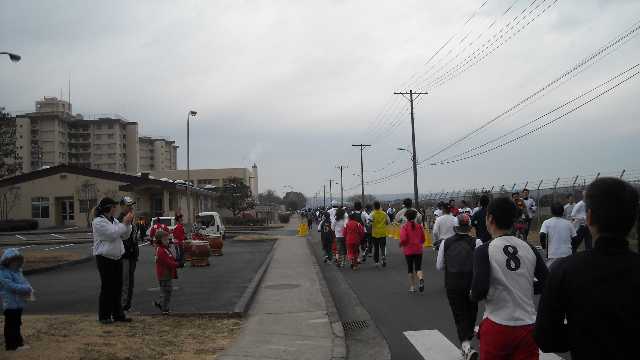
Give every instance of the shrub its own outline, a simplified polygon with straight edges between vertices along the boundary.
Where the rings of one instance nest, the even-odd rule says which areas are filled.
[[[237,216],[232,217],[227,217],[223,218],[223,223],[228,226],[262,226],[266,224],[265,219],[259,218],[247,217]]]
[[[31,219],[24,219],[20,220],[8,220],[0,221],[0,232],[11,232],[15,231],[34,230],[38,228],[38,221]]]
[[[290,219],[290,214],[288,213],[279,213],[278,215],[278,219],[280,223],[289,223]]]

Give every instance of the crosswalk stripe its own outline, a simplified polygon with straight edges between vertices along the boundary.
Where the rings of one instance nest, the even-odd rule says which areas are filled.
[[[405,331],[403,333],[425,360],[460,360],[461,351],[453,344],[438,330],[422,330],[420,331]],[[555,354],[551,353],[544,353],[540,352],[539,360],[562,360],[562,358]]]
[[[459,349],[437,330],[423,330],[419,331],[406,331],[403,333],[413,345],[420,354],[425,360],[460,360],[461,353]]]

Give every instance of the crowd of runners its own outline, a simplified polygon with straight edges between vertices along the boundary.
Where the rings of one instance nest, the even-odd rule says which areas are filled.
[[[638,226],[639,193],[629,183],[613,178],[599,178],[589,185],[577,204],[570,194],[564,203],[551,204],[551,216],[541,224],[538,239],[530,239],[532,221],[538,210],[527,189],[507,197],[481,196],[473,210],[465,201],[438,203],[432,214],[414,209],[411,199],[404,200],[402,209],[396,211],[390,204],[385,211],[377,201],[368,206],[356,201],[351,208],[339,207],[335,200],[329,209],[318,209],[305,212],[310,224],[317,220],[325,263],[357,270],[371,258],[374,266],[385,269],[388,259],[386,249],[389,224],[400,225],[400,244],[406,260],[410,293],[424,292],[424,276],[422,270],[423,243],[430,230],[436,255],[436,268],[444,272],[446,294],[456,327],[463,359],[500,360],[505,359],[539,359],[539,351],[561,353],[570,352],[573,359],[638,359],[634,341],[640,333],[640,255],[629,247],[629,238],[634,226]],[[484,306],[484,314],[476,332],[476,320],[480,301]],[[474,349],[472,341],[476,335],[479,339],[479,350]]]

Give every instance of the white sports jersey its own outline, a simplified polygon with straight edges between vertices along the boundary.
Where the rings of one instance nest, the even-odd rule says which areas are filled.
[[[536,317],[536,311],[534,301],[534,277],[539,276],[543,282],[546,278],[547,270],[541,257],[525,242],[513,236],[501,236],[477,248],[474,266],[474,282],[472,286],[472,297],[479,300],[486,297],[485,310],[484,316],[499,324],[510,326],[521,326],[535,323]]]

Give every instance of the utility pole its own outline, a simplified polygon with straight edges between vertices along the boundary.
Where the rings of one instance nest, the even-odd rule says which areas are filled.
[[[354,144],[351,146],[355,147],[359,147],[360,149],[361,170],[361,197],[362,205],[365,206],[365,196],[364,185],[363,164],[363,152],[364,148],[372,146],[369,144]]]
[[[323,184],[323,207],[325,211],[326,209],[326,184]]]
[[[413,165],[414,187],[414,200],[416,209],[420,209],[419,205],[418,190],[417,167],[417,156],[415,140],[415,131],[414,108],[414,101],[421,95],[425,95],[429,93],[425,92],[413,92],[413,90],[409,90],[409,92],[394,92],[394,95],[401,95],[409,101],[410,105],[411,124],[412,142],[412,159]]]
[[[334,180],[332,179],[327,180],[329,181],[329,191],[330,203],[332,206],[333,201],[332,194],[332,184]]]
[[[348,168],[348,166],[342,165],[337,165],[336,168],[339,169],[340,173],[340,193],[341,207],[344,207],[344,203],[343,192],[344,188],[343,187],[343,169]]]

